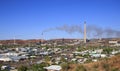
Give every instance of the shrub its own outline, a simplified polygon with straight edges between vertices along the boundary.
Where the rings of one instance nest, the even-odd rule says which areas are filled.
[[[25,66],[20,66],[18,69],[18,71],[27,71],[29,69]]]
[[[110,65],[106,63],[102,63],[102,66],[105,71],[109,71],[110,69]]]
[[[75,71],[87,71],[87,69],[82,65],[80,65],[76,67]]]
[[[112,68],[112,71],[120,71],[118,68]]]
[[[69,64],[67,63],[62,63],[61,66],[63,71],[68,71],[69,67]]]
[[[94,63],[93,68],[98,68],[99,66],[99,64],[95,64]]]
[[[33,65],[31,70],[34,71],[46,71],[44,70],[46,69],[42,68],[46,66],[46,64],[37,64]]]

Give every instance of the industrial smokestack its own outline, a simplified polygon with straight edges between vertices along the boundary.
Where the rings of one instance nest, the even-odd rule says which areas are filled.
[[[84,23],[84,44],[86,44],[86,20]]]

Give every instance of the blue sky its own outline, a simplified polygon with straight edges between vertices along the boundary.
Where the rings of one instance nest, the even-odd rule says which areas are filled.
[[[103,28],[109,28],[109,27],[113,29],[118,30],[120,31],[120,0],[0,0],[0,39],[13,39],[14,35],[17,39],[39,39],[44,38],[44,39],[63,38],[83,38],[83,35],[80,33],[74,32],[76,33],[70,34],[66,33],[68,32],[57,30],[55,30],[44,33],[44,35],[41,35],[42,31],[49,28],[55,28],[53,27],[63,26],[64,24],[71,25],[79,25],[83,27],[83,24],[85,20],[87,23],[87,25],[96,25]]]

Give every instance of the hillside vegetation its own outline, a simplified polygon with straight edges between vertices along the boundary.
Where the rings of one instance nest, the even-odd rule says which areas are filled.
[[[69,65],[69,67],[68,71],[120,71],[120,55],[116,55],[118,56],[114,56],[110,58],[107,58],[97,62],[88,63],[84,64],[73,64]]]

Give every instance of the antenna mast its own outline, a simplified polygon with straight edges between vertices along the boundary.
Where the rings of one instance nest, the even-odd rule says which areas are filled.
[[[16,44],[15,35],[14,37],[14,46]]]
[[[86,44],[86,20],[84,23],[84,44]]]

